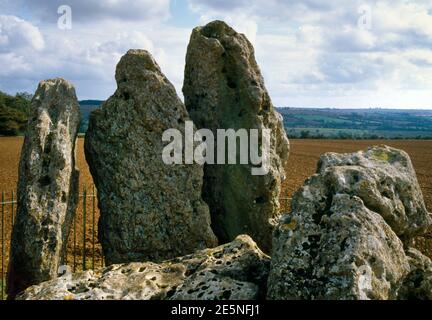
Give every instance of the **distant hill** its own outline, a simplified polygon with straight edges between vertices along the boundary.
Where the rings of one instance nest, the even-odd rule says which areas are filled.
[[[346,139],[432,139],[432,110],[363,109],[301,108],[290,108],[277,108],[284,118],[284,126],[290,138]],[[29,108],[32,95],[27,93],[17,93],[14,97],[0,91],[0,135],[20,135],[25,133],[25,129],[29,115]],[[82,117],[79,132],[83,133],[87,132],[89,116],[92,111],[100,106],[105,101],[97,100],[84,100],[79,101]]]
[[[90,106],[99,105],[103,103],[105,101],[101,100],[83,100],[79,101],[79,103],[81,106]]]
[[[284,126],[289,137],[294,138],[316,138],[339,139],[432,139],[432,110],[410,110],[388,109],[335,109],[327,108],[323,109],[317,108],[277,108],[284,118]]]
[[[18,93],[14,96],[9,95],[0,91],[0,135],[10,136],[23,135],[25,131],[29,115],[30,102],[32,98],[32,95],[27,93]],[[101,105],[104,101],[96,100],[84,100],[79,102],[81,110],[81,114],[82,118],[79,131],[84,134],[87,131],[89,115],[93,110]]]
[[[88,122],[90,114],[93,110],[99,107],[104,101],[98,100],[81,100],[83,101],[79,101],[81,112],[81,120],[79,132],[84,134],[87,130],[88,126]]]

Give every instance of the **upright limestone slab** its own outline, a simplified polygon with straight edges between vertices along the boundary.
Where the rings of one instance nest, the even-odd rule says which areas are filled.
[[[9,269],[8,290],[8,295],[12,298],[27,287],[56,277],[63,253],[66,247],[68,235],[78,199],[78,181],[79,173],[75,165],[75,145],[80,119],[80,111],[74,88],[69,82],[63,79],[58,78],[40,82],[31,104],[32,113],[21,154],[19,171],[17,215],[12,237]]]
[[[210,219],[208,207],[201,197],[203,170],[201,165],[166,165],[162,159],[163,148],[169,143],[162,141],[163,131],[172,128],[177,129],[184,134],[185,121],[189,120],[187,112],[173,86],[162,73],[158,65],[146,50],[130,50],[120,61],[116,69],[117,91],[100,108],[91,114],[85,142],[85,154],[98,191],[100,212],[99,234],[107,264],[142,261],[159,261],[191,253],[197,249],[216,246],[217,241],[210,227]]]
[[[232,241],[238,234],[249,233],[263,250],[268,252],[271,246],[271,237],[274,221],[279,212],[279,197],[281,186],[281,181],[284,177],[284,169],[289,153],[289,143],[284,130],[281,116],[275,111],[264,85],[264,81],[254,56],[254,49],[245,36],[236,32],[222,21],[215,21],[203,27],[198,27],[193,30],[187,52],[185,75],[183,90],[186,108],[198,129],[205,128],[212,130],[216,138],[216,129],[271,129],[270,171],[265,176],[251,176],[251,165],[205,165],[203,198],[209,204],[212,220],[212,227],[219,239],[223,242]]]

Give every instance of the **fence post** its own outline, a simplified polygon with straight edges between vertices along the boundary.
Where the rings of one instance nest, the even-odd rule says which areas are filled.
[[[65,247],[64,245],[63,256],[63,264],[67,266],[68,264],[68,243],[66,243]],[[68,236],[68,241],[69,239],[69,234]]]
[[[93,184],[92,193],[92,268],[94,271],[95,267],[95,188]]]
[[[83,192],[83,227],[82,225],[83,233],[83,239],[82,258],[82,268],[84,272],[86,269],[86,206],[87,190],[85,186],[84,185]]]
[[[14,222],[15,222],[14,215],[14,201],[15,203],[14,195],[14,191],[12,191],[12,195],[11,208],[12,212],[11,213],[11,223],[12,229],[10,230],[13,230]]]
[[[5,252],[4,247],[5,243],[4,238],[4,216],[5,196],[4,192],[2,192],[1,197],[1,203],[2,201],[1,208],[1,224],[2,222],[1,229],[1,243],[2,245],[1,256],[1,300],[4,300],[4,252]]]
[[[73,271],[75,274],[76,270],[76,216],[74,216],[73,221]]]

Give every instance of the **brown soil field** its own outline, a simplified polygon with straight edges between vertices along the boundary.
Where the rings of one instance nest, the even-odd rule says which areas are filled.
[[[287,178],[283,185],[283,190],[281,198],[291,198],[294,192],[304,183],[305,179],[314,173],[320,155],[327,152],[335,152],[342,153],[351,152],[367,148],[368,146],[384,144],[405,150],[410,155],[422,189],[428,209],[432,212],[432,141],[404,140],[369,141],[365,140],[358,141],[344,140],[291,140],[291,151],[290,160],[286,169]],[[0,192],[5,191],[5,200],[10,201],[17,182],[19,157],[23,139],[22,137],[0,137]],[[96,203],[92,202],[93,197],[87,197],[85,221],[85,243],[86,268],[92,267],[93,261],[97,267],[102,264],[100,245],[96,242],[94,260],[92,241],[94,234],[97,240],[97,222],[99,214]],[[67,261],[69,265],[74,265],[73,260],[75,256],[75,270],[82,270],[84,236],[83,227],[83,199],[82,197],[77,211],[76,222],[75,245],[73,234],[70,236],[68,250]],[[84,156],[83,147],[84,140],[79,138],[77,148],[77,164],[80,170],[80,176],[81,194],[84,187],[88,188],[91,196],[93,182]],[[5,244],[3,249],[5,254],[4,265],[6,269],[8,259],[10,234],[13,221],[12,216],[12,203],[4,206],[4,220]],[[422,238],[418,240],[417,246],[431,257],[432,240],[426,240]],[[95,229],[93,229],[93,205],[95,206],[94,217]],[[289,201],[282,200],[283,204],[289,205]]]
[[[69,240],[66,261],[73,271],[78,271],[83,269],[83,253],[84,233],[83,229],[85,226],[85,254],[86,268],[97,267],[102,266],[102,251],[100,245],[97,240],[97,223],[99,216],[96,197],[92,197],[93,193],[93,182],[84,154],[84,139],[79,137],[77,147],[77,165],[80,171],[80,201],[77,208],[74,226],[76,226],[76,233],[72,228]],[[0,193],[4,192],[5,201],[10,202],[12,199],[12,191],[15,192],[18,179],[18,166],[21,149],[24,137],[0,137]],[[4,269],[6,273],[9,256],[9,252],[10,236],[13,222],[12,211],[16,214],[16,206],[8,203],[4,207],[4,220],[5,224],[4,229],[5,236],[4,255]],[[86,215],[83,214],[84,200],[83,194],[84,188],[87,188],[86,207]],[[93,236],[95,245],[93,250]],[[14,197],[16,200],[16,192]],[[84,223],[84,215],[86,219]]]
[[[286,168],[287,178],[284,184],[283,189],[286,197],[291,197],[296,190],[303,185],[305,179],[315,173],[316,168],[320,155],[327,152],[348,153],[368,148],[370,146],[383,144],[406,151],[410,156],[417,174],[418,180],[423,192],[424,198],[429,211],[432,212],[432,140],[350,140],[290,140],[291,146],[291,152],[288,167]]]

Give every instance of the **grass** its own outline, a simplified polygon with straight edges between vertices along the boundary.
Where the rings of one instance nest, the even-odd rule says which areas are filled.
[[[342,137],[351,139],[370,139],[374,136],[378,137],[381,139],[418,139],[421,137],[425,137],[420,140],[432,138],[432,132],[414,131],[399,131],[377,130],[346,129],[323,128],[313,127],[308,127],[290,128],[285,128],[288,135],[292,137],[300,137],[301,133],[306,131],[309,133],[309,137],[313,137],[318,138],[318,136],[322,136],[322,138],[329,139],[337,139]]]

